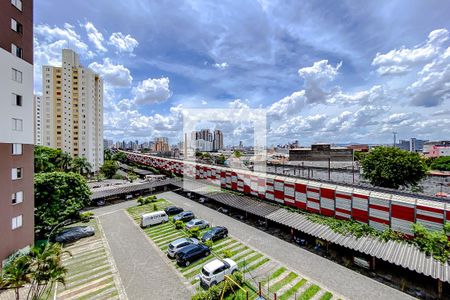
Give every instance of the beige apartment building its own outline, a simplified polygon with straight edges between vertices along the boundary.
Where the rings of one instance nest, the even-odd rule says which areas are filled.
[[[42,109],[41,114],[41,135],[42,145],[63,150],[75,157],[86,157],[91,164],[94,172],[98,171],[103,162],[103,82],[99,75],[81,65],[78,54],[68,49],[62,49],[62,67],[43,66],[42,79],[43,92],[41,102]]]

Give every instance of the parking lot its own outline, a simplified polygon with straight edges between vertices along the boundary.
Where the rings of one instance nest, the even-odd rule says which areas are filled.
[[[245,287],[248,291],[251,299],[255,299],[258,285],[261,283],[263,293],[271,295],[276,292],[279,299],[330,299],[338,297],[302,275],[290,269],[278,261],[266,255],[234,237],[231,231],[230,236],[215,242],[212,247],[212,255],[196,261],[186,267],[178,266],[175,260],[164,259],[172,268],[186,279],[196,290],[200,290],[198,277],[203,266],[216,258],[223,258],[225,252],[238,264],[239,268],[244,274],[247,284]],[[166,253],[169,243],[176,239],[189,236],[187,231],[180,229],[176,229],[174,223],[170,222],[152,226],[142,230],[152,241],[156,247],[160,249],[162,253]],[[172,204],[166,200],[160,200],[158,202],[140,206],[131,207],[127,209],[128,212],[138,225],[140,221],[140,214],[154,211],[154,204],[159,211]],[[211,226],[222,225],[212,220],[208,220],[211,224]],[[209,229],[202,229],[200,236],[208,230]],[[167,192],[160,197],[167,196]]]

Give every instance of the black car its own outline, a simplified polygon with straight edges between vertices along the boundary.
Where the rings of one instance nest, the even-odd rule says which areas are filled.
[[[178,207],[174,206],[170,206],[168,207],[167,207],[163,210],[165,211],[167,215],[171,215],[178,214],[184,211],[183,208]]]
[[[226,227],[220,226],[216,226],[218,227],[214,227],[207,231],[202,237],[202,242],[206,242],[208,240],[215,241],[228,236],[228,231]]]
[[[54,240],[59,243],[69,243],[74,242],[82,238],[92,236],[95,234],[95,229],[91,226],[75,226],[77,227],[73,227],[65,229],[59,232],[56,236]]]
[[[184,211],[174,216],[173,220],[176,221],[180,220],[184,222],[190,221],[191,220],[195,218],[195,216],[193,212],[191,211]]]
[[[209,247],[206,246],[202,244],[192,244],[182,248],[181,250],[176,253],[176,257],[177,263],[181,266],[189,266],[191,262],[195,261],[201,258],[209,256],[211,252],[209,248]]]

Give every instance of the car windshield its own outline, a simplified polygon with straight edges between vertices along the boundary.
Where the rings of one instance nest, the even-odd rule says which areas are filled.
[[[206,276],[210,276],[210,273],[203,268],[202,269],[202,274],[204,274]]]
[[[173,249],[174,247],[174,245],[173,244],[169,244],[169,249]]]

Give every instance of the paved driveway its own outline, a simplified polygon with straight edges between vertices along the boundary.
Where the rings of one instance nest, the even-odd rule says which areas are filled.
[[[232,235],[247,243],[251,246],[285,264],[294,270],[307,277],[316,281],[331,291],[334,291],[349,299],[379,300],[380,299],[414,299],[408,295],[344,267],[331,261],[314,254],[285,241],[279,239],[267,233],[250,226],[186,198],[172,192],[167,192],[159,195],[162,197],[175,204],[194,211],[197,216],[209,220],[212,225],[223,225],[227,227]]]
[[[111,249],[111,253],[115,261],[128,298],[133,300],[144,299],[191,299],[191,293],[172,267],[168,265],[159,249],[155,247],[122,208],[133,205],[133,202],[125,202],[117,207],[113,206],[109,206],[96,211]]]

